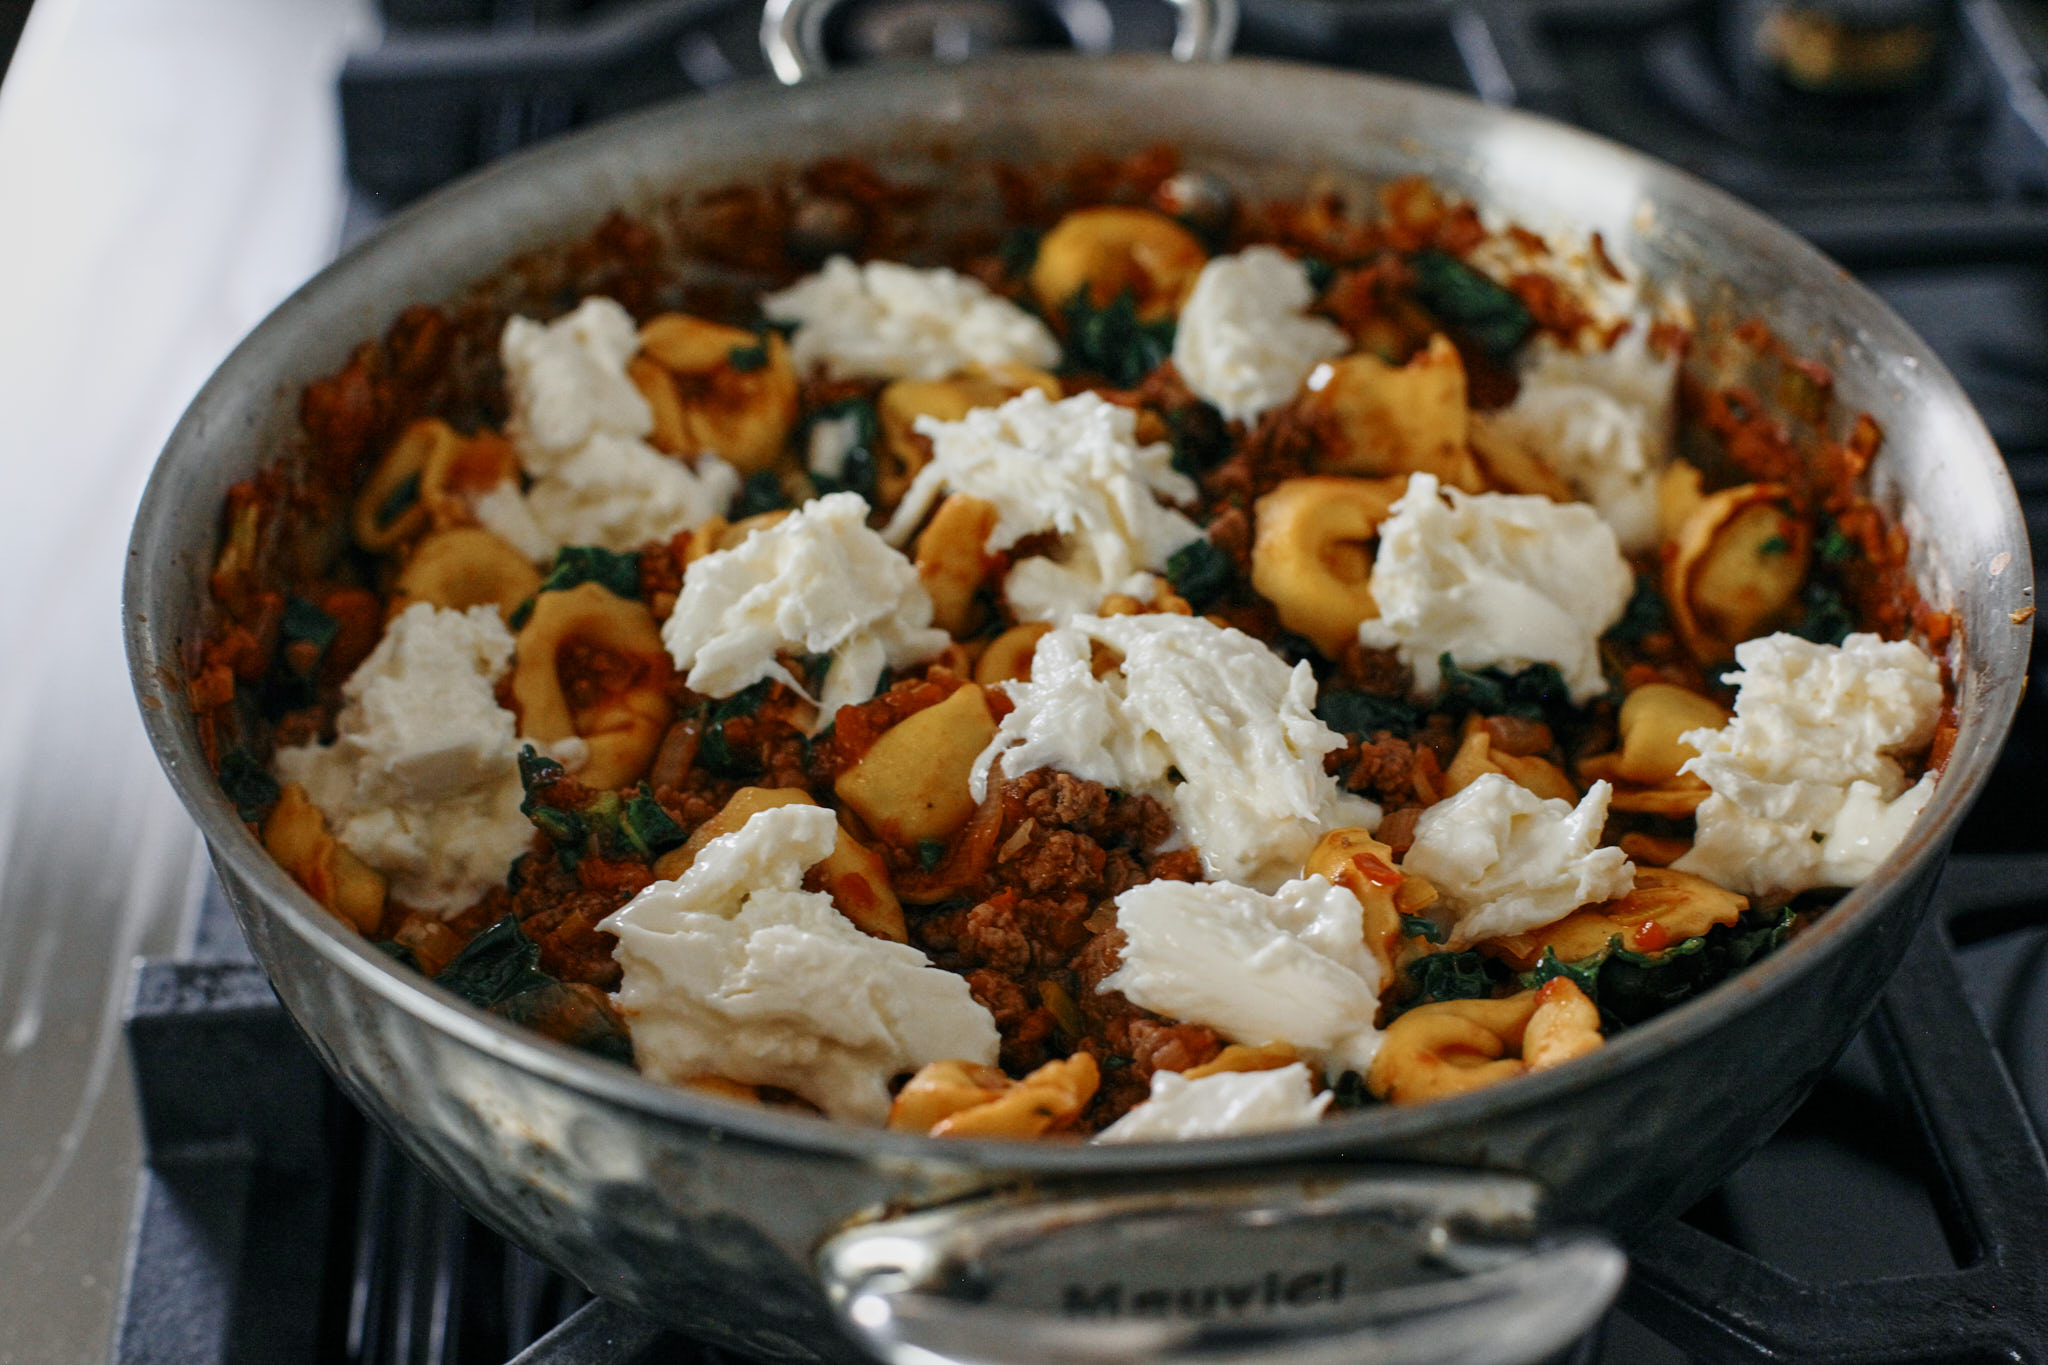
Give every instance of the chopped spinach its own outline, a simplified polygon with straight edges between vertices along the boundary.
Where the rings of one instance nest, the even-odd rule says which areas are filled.
[[[1337,273],[1335,266],[1322,258],[1312,255],[1303,255],[1299,260],[1307,274],[1310,285],[1315,295],[1319,297],[1326,292],[1334,281]]]
[[[1066,325],[1065,368],[1070,372],[1097,373],[1118,389],[1134,387],[1169,357],[1172,349],[1175,327],[1171,318],[1148,323],[1139,319],[1134,292],[1125,290],[1106,306],[1095,307],[1084,285],[1062,309]]]
[[[1501,969],[1490,959],[1475,951],[1431,954],[1409,963],[1406,970],[1415,992],[1409,1003],[1415,1005],[1446,1001],[1488,997],[1500,978]]]
[[[766,699],[774,684],[773,680],[763,679],[710,707],[699,743],[698,760],[715,775],[744,781],[758,775],[760,767],[753,759],[734,751],[725,733],[727,722],[753,715]]]
[[[594,988],[562,983],[548,978],[547,983],[513,994],[490,1007],[491,1012],[579,1049],[629,1065],[634,1056],[630,1037],[613,1011],[603,1004]]]
[[[281,787],[250,750],[237,744],[222,753],[219,770],[219,779],[222,787],[243,820],[255,823],[261,821],[281,796]]]
[[[533,745],[523,745],[518,758],[518,770],[525,794],[520,807],[521,813],[548,838],[564,868],[573,870],[582,857],[590,830],[580,810],[558,806],[543,800],[541,790],[568,776],[561,764],[540,754]]]
[[[1441,945],[1446,941],[1447,931],[1434,920],[1427,916],[1403,914],[1400,918],[1401,931],[1404,936],[1422,938],[1429,943]]]
[[[374,521],[378,528],[387,528],[404,516],[418,501],[421,489],[421,472],[415,471],[397,483],[379,504],[374,513]]]
[[[619,831],[626,844],[640,855],[652,858],[685,842],[688,835],[656,800],[643,782],[636,792],[623,803],[619,819]]]
[[[596,546],[564,546],[557,552],[552,568],[538,591],[562,591],[592,581],[620,598],[635,599],[639,596],[640,559],[637,553],[618,553]]]
[[[1003,238],[998,248],[998,253],[1005,275],[1012,280],[1020,280],[1026,277],[1034,266],[1043,234],[1040,230],[1023,225],[1010,230]]]
[[[525,992],[560,984],[539,968],[539,946],[526,935],[516,917],[510,914],[480,932],[434,977],[435,982],[481,1008],[488,1009]]]
[[[872,505],[876,503],[877,455],[881,448],[879,419],[872,403],[864,399],[851,398],[819,408],[806,417],[796,445],[805,455],[806,467],[810,465],[809,457],[819,424],[853,419],[853,440],[841,457],[836,474],[824,474],[811,467],[811,479],[821,495],[842,491],[856,492]]]
[[[1332,1089],[1334,1107],[1340,1110],[1351,1110],[1362,1109],[1375,1102],[1367,1087],[1363,1076],[1357,1070],[1347,1070],[1341,1074]]]
[[[734,521],[790,507],[791,503],[778,474],[771,470],[762,470],[749,475],[735,498],[730,514]]]
[[[1771,557],[1787,554],[1791,551],[1791,542],[1783,534],[1774,534],[1761,543],[1758,548],[1760,556]]]
[[[1165,412],[1165,418],[1173,451],[1172,464],[1177,471],[1192,477],[1214,468],[1229,456],[1231,449],[1230,435],[1227,424],[1219,410],[1209,403],[1199,401]]]
[[[1822,563],[1830,565],[1841,565],[1856,556],[1855,543],[1834,522],[1828,521],[1824,532],[1816,542],[1816,554]]]
[[[1518,974],[1519,985],[1524,989],[1535,989],[1560,976],[1568,978],[1592,999],[1598,999],[1598,978],[1602,967],[1616,946],[1612,939],[1607,949],[1583,959],[1568,963],[1560,962],[1551,947],[1547,946],[1535,968]]]
[[[1483,715],[1504,715],[1556,723],[1570,719],[1573,713],[1570,692],[1558,669],[1550,663],[1538,663],[1511,675],[1493,667],[1470,672],[1460,668],[1447,651],[1438,658],[1443,681],[1443,695],[1438,708],[1457,714],[1475,711]]]
[[[1669,629],[1668,609],[1652,575],[1637,574],[1632,594],[1621,617],[1606,633],[1608,637],[1626,643],[1638,643],[1647,636]]]
[[[1173,589],[1197,612],[1203,611],[1229,590],[1236,578],[1236,566],[1226,554],[1203,536],[1189,542],[1169,555],[1166,572]]]
[[[317,652],[324,653],[339,632],[339,624],[336,619],[310,601],[297,596],[289,596],[286,601],[280,624],[280,635],[283,642],[310,644]]]
[[[917,842],[916,853],[920,866],[927,871],[935,870],[945,859],[947,848],[945,841],[937,839],[922,839]]]
[[[1830,584],[1816,580],[1808,583],[1802,590],[1803,615],[1792,629],[1801,638],[1818,643],[1837,645],[1855,628],[1855,619],[1845,602],[1839,589]]]
[[[727,363],[730,368],[739,373],[751,373],[763,369],[768,363],[769,355],[766,340],[762,339],[749,345],[732,347],[728,352]]]
[[[1409,260],[1417,279],[1417,294],[1425,305],[1442,320],[1456,326],[1496,358],[1507,357],[1523,343],[1535,326],[1528,308],[1511,292],[1453,256],[1434,250],[1418,253]]]
[[[1369,736],[1380,731],[1388,731],[1404,737],[1412,733],[1423,721],[1423,710],[1401,698],[1354,690],[1330,690],[1322,692],[1314,709],[1318,718],[1335,730],[1346,735]]]

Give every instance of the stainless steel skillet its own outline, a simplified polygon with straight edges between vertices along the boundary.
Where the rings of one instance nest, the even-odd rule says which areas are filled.
[[[1727,197],[1653,161],[1570,129],[1406,84],[1276,63],[1193,64],[1054,56],[839,76],[787,91],[755,89],[682,103],[592,130],[508,162],[426,201],[308,284],[255,331],[218,371],[176,429],[146,493],[131,545],[125,609],[132,672],[153,744],[206,837],[249,940],[291,1014],[349,1094],[483,1218],[610,1298],[722,1346],[773,1360],[845,1358],[855,1337],[896,1360],[1514,1360],[1563,1343],[1606,1304],[1621,1270],[1610,1242],[1706,1191],[1771,1133],[1862,1021],[1912,935],[1955,826],[1990,769],[2022,689],[2031,562],[2014,496],[1990,437],[1939,360],[1882,305],[1803,243]],[[980,158],[1065,159],[1084,149],[1133,150],[1163,140],[1243,191],[1299,191],[1317,173],[1366,183],[1416,171],[1534,228],[1598,229],[1611,249],[1686,290],[1705,321],[1705,358],[1729,324],[1751,315],[1833,370],[1845,409],[1869,411],[1888,433],[1872,477],[1914,537],[1916,575],[1929,599],[1957,611],[1959,739],[1931,808],[1884,870],[1776,956],[1571,1066],[1421,1109],[1374,1109],[1303,1132],[1178,1146],[1123,1148],[936,1142],[760,1111],[658,1086],[476,1012],[396,969],[310,901],[252,840],[205,766],[179,677],[182,644],[202,632],[224,490],[295,446],[298,393],[413,302],[454,298],[515,254],[586,234],[611,206],[651,208],[675,188],[770,180],[794,163],[853,153],[932,189],[935,214],[968,219],[987,210]]]

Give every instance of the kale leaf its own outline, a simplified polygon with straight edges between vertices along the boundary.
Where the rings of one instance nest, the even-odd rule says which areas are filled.
[[[1438,656],[1444,691],[1437,707],[1457,715],[1475,711],[1483,715],[1504,715],[1559,724],[1570,720],[1573,715],[1570,693],[1559,670],[1550,663],[1538,663],[1511,675],[1493,667],[1470,672],[1459,667],[1448,651]]]
[[[1640,643],[1646,636],[1669,629],[1668,608],[1651,574],[1637,574],[1632,594],[1621,617],[1606,633],[1606,637],[1627,643]]]
[[[864,399],[851,398],[821,407],[807,416],[797,444],[805,454],[807,468],[820,424],[852,419],[854,437],[841,456],[836,474],[826,474],[811,468],[811,480],[821,495],[842,491],[856,492],[872,505],[876,503],[877,453],[881,448],[879,419],[873,404]]]
[[[1406,970],[1416,992],[1409,1002],[1410,1006],[1445,1001],[1488,997],[1500,978],[1500,970],[1492,960],[1475,951],[1430,954],[1409,963]]]
[[[774,685],[773,680],[763,679],[710,707],[699,742],[699,761],[716,775],[737,780],[746,780],[758,775],[760,767],[753,759],[734,751],[725,733],[725,726],[729,721],[753,715],[767,698]]]
[[[1439,318],[1459,328],[1498,359],[1514,352],[1534,329],[1534,320],[1527,307],[1513,293],[1451,255],[1434,250],[1418,253],[1409,260],[1416,276],[1418,296]]]
[[[1401,914],[1400,918],[1401,932],[1404,936],[1422,938],[1429,943],[1441,945],[1447,940],[1447,931],[1433,919],[1424,915]]]
[[[237,744],[222,753],[219,769],[219,779],[222,787],[244,821],[259,823],[281,797],[281,787],[250,750]]]
[[[587,582],[594,582],[617,596],[631,600],[639,597],[640,563],[639,554],[613,552],[597,546],[565,546],[557,552],[553,565],[538,591],[563,591]]]
[[[739,373],[751,373],[761,370],[767,365],[769,357],[767,344],[764,337],[749,345],[732,347],[728,352],[727,362],[730,368]]]
[[[1172,350],[1175,327],[1172,318],[1146,323],[1139,318],[1134,292],[1127,289],[1106,306],[1095,307],[1084,285],[1062,309],[1066,324],[1066,369],[1070,372],[1097,373],[1118,389],[1134,387],[1168,358]]]
[[[1173,451],[1172,463],[1175,469],[1184,474],[1193,477],[1212,469],[1228,457],[1231,450],[1230,434],[1225,420],[1218,409],[1206,402],[1200,401],[1166,411],[1165,416]]]
[[[317,655],[322,655],[339,633],[339,624],[334,617],[308,600],[294,595],[287,598],[280,622],[280,637],[283,642],[311,645]]]
[[[1423,722],[1423,710],[1401,698],[1361,691],[1340,689],[1323,691],[1314,708],[1316,716],[1334,730],[1346,735],[1369,736],[1380,731],[1388,731],[1400,736],[1411,735]]]
[[[1166,568],[1167,576],[1174,590],[1197,612],[1204,611],[1231,588],[1237,577],[1236,567],[1229,557],[1204,536],[1189,542],[1169,556]]]
[[[1005,275],[1012,280],[1022,280],[1029,274],[1035,264],[1043,234],[1040,230],[1025,226],[1020,226],[1012,229],[1005,235],[998,247],[998,253]]]
[[[1855,627],[1855,619],[1838,588],[1815,579],[1802,588],[1803,615],[1793,627],[1793,632],[1803,639],[1822,644],[1839,645]]]
[[[558,984],[555,978],[539,969],[539,946],[526,935],[515,915],[508,915],[476,934],[433,980],[478,1007],[489,1009],[520,993]]]
[[[787,508],[792,504],[778,474],[771,470],[761,470],[748,476],[734,501],[731,511],[732,520],[737,521],[758,515]]]

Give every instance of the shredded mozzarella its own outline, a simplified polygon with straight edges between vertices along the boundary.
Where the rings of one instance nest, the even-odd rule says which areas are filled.
[[[913,565],[866,525],[867,505],[856,493],[837,493],[812,501],[775,525],[752,533],[738,547],[709,554],[691,565],[672,614],[663,626],[663,642],[693,691],[725,697],[765,678],[774,678],[802,692],[804,685],[777,660],[778,651],[834,656],[819,698],[820,724],[828,724],[840,706],[871,697],[884,667],[902,667],[931,658],[951,644],[947,632],[931,627],[932,605]]]
[[[992,1016],[974,1001],[964,978],[936,968],[915,948],[865,935],[836,910],[829,894],[802,890],[804,871],[830,854],[839,834],[830,809],[793,804],[759,811],[739,831],[708,842],[680,879],[653,884],[598,925],[617,936],[622,982],[617,998],[633,1038],[636,1063],[648,1075],[678,1083],[705,1076],[789,1089],[836,1118],[880,1126],[889,1113],[889,1080],[933,1061],[958,1058],[993,1066],[1000,1042]]]
[[[773,321],[797,324],[790,343],[793,362],[803,372],[821,364],[832,377],[942,380],[969,366],[1023,365],[1043,369],[1057,366],[1061,348],[1042,322],[973,279],[947,269],[918,269],[898,263],[877,261],[859,267],[845,257],[833,257],[821,271],[761,300],[763,311]]]
[[[1213,258],[1205,265],[1178,318],[1173,349],[1174,365],[1196,394],[1215,405],[1226,418],[1249,421],[1293,396],[1317,363],[1343,353],[1349,346],[1347,335],[1331,321],[1305,314],[1315,297],[1306,267],[1274,247],[1252,246],[1237,254]]]
[[[1558,505],[1538,496],[1469,493],[1441,488],[1435,476],[1417,473],[1381,530],[1369,587],[1381,615],[1361,624],[1358,637],[1367,647],[1392,648],[1413,671],[1418,694],[1433,697],[1441,687],[1440,655],[1448,654],[1465,669],[1497,666],[1512,672],[1543,662],[1557,666],[1575,703],[1583,704],[1606,689],[1598,648],[1599,635],[1620,617],[1633,591],[1634,575],[1610,528],[1585,504]]]
[[[1116,897],[1117,925],[1126,937],[1118,969],[1102,981],[1101,989],[1119,991],[1134,1004],[1185,1021],[1207,1025],[1229,1039],[1253,1045],[1286,1041],[1331,1075],[1368,1068],[1382,1038],[1375,1022],[1382,983],[1379,964],[1366,946],[1361,905],[1352,893],[1318,876],[1283,883],[1272,895],[1229,883],[1148,882]]]
[[[933,457],[914,479],[883,534],[894,544],[904,544],[947,490],[992,503],[999,516],[986,544],[991,553],[1007,550],[1026,537],[1052,531],[1062,543],[1050,561],[1027,557],[1014,567],[1004,585],[1013,610],[1023,619],[1058,622],[1095,609],[1106,594],[1148,589],[1176,550],[1201,537],[1201,528],[1165,502],[1192,502],[1199,493],[1192,480],[1172,469],[1170,445],[1140,445],[1135,438],[1135,413],[1088,392],[1055,402],[1033,389],[993,409],[976,409],[956,423],[920,418],[916,429],[932,439]]]
[[[1873,634],[1852,634],[1839,646],[1816,644],[1782,633],[1736,646],[1737,671],[1723,678],[1738,685],[1734,719],[1720,730],[1695,730],[1682,736],[1700,755],[1685,764],[1713,790],[1697,810],[1695,847],[1673,865],[1750,896],[1783,896],[1816,886],[1851,886],[1868,876],[1893,851],[1933,794],[1933,773],[1909,788],[1898,758],[1930,743],[1942,700],[1939,666],[1912,642],[1885,642]]]
[[[1174,1071],[1154,1072],[1149,1097],[1094,1137],[1097,1143],[1173,1140],[1246,1135],[1311,1126],[1318,1122],[1334,1097],[1330,1091],[1317,1092],[1307,1066],[1297,1063],[1277,1069],[1249,1072],[1222,1072],[1191,1080]]]
[[[977,801],[986,795],[989,771],[999,759],[1010,776],[1053,767],[1120,790],[1155,795],[1174,813],[1179,834],[1198,850],[1210,877],[1270,888],[1296,874],[1323,828],[1378,823],[1378,806],[1342,792],[1321,761],[1344,741],[1313,715],[1317,684],[1306,661],[1290,667],[1257,639],[1198,617],[1153,614],[1106,618],[1080,617],[1038,640],[1029,680],[1005,685],[1014,706],[973,768],[970,788]],[[1097,679],[1090,663],[1096,640],[1122,654],[1120,667]]]

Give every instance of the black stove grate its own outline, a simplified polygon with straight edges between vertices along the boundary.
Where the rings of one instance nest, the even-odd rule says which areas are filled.
[[[1875,1365],[1974,1365],[1982,1360],[2048,1362],[2048,1169],[2037,1134],[2048,1129],[2048,855],[1954,859],[1927,921],[1871,1023],[1777,1139],[1708,1200],[1631,1247],[1632,1275],[1620,1309],[1571,1359],[1589,1365],[1727,1365],[1820,1360]],[[511,1358],[523,1365],[726,1365],[732,1358],[674,1336],[585,1292],[473,1221],[333,1093],[251,963],[149,963],[140,978],[129,1027],[150,1153],[115,1365],[299,1365],[491,1365]]]

